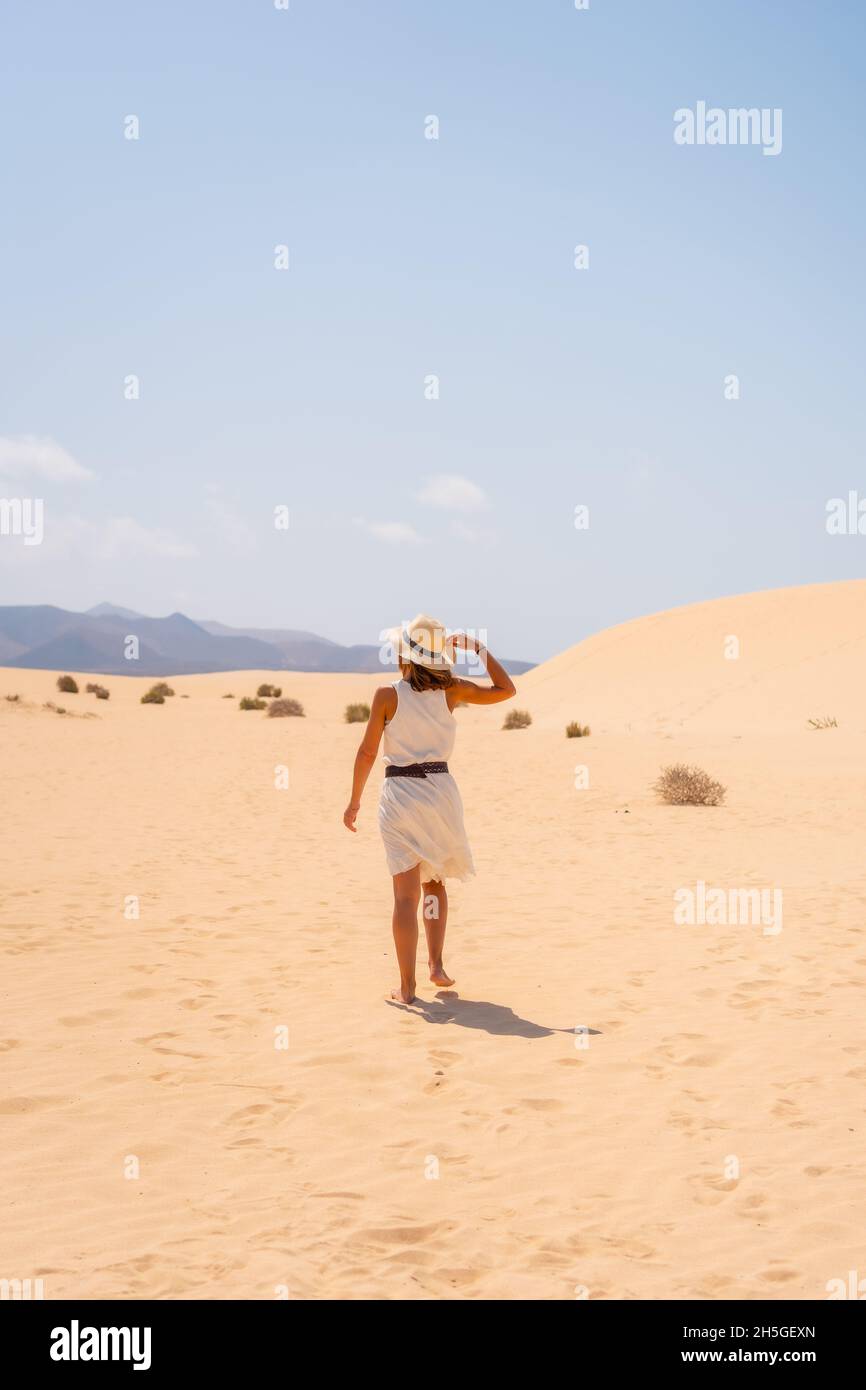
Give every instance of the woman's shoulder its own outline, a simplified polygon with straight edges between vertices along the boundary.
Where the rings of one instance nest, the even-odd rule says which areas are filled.
[[[398,701],[397,685],[399,681],[376,688],[373,699],[373,707],[382,709],[387,720],[392,718],[397,709]]]

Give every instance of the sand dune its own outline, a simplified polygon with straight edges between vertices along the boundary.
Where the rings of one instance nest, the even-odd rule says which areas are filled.
[[[683,607],[606,629],[524,675],[520,687],[545,725],[555,727],[591,707],[598,732],[707,730],[800,731],[805,717],[830,712],[866,729],[866,706],[861,696],[866,660],[866,579],[747,594]]]
[[[647,618],[601,633],[518,679],[518,704],[535,715],[531,729],[502,733],[502,710],[463,710],[454,770],[461,784],[479,877],[453,889],[447,961],[458,982],[450,998],[422,985],[418,1010],[390,1007],[382,999],[393,978],[388,882],[375,823],[376,773],[353,837],[340,824],[359,729],[340,722],[346,702],[370,697],[376,678],[279,674],[284,691],[305,703],[306,719],[276,720],[238,711],[236,700],[273,672],[171,678],[178,697],[157,708],[138,703],[150,679],[105,677],[112,699],[57,695],[50,672],[0,670],[0,724],[5,780],[0,1184],[4,1193],[0,1278],[43,1277],[46,1297],[500,1299],[826,1298],[826,1282],[862,1266],[866,944],[863,937],[865,582],[743,596]],[[676,926],[672,895],[700,881],[725,888],[776,887],[784,893],[784,930],[769,936],[760,924]],[[722,808],[660,806],[648,787],[662,762],[698,761],[729,787]],[[563,726],[576,717],[593,727],[588,740],[565,740]],[[63,717],[41,707],[47,699],[98,718]],[[810,730],[808,717],[836,715],[837,729]],[[740,637],[740,659],[724,659],[727,636]],[[140,897],[140,919],[123,916],[129,895]],[[588,768],[589,787],[575,788],[575,765]]]

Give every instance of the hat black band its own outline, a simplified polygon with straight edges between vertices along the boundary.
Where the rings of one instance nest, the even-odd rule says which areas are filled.
[[[435,661],[438,659],[435,653],[424,647],[419,643],[415,642],[409,634],[405,633],[405,637],[408,644],[413,651],[418,653],[423,657],[430,661]]]

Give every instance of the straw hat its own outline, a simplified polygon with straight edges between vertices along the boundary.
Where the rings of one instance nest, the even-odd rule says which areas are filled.
[[[413,620],[393,628],[388,632],[388,639],[392,644],[397,662],[409,661],[424,668],[436,670],[450,669],[454,663],[444,625],[427,615],[419,613]]]

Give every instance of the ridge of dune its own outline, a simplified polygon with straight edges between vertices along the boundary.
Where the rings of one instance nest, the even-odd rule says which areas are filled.
[[[866,579],[760,591],[705,601],[655,613],[602,630],[544,662],[520,679],[520,695],[528,697],[533,718],[548,727],[579,718],[599,732],[671,732],[687,729],[773,731],[803,727],[809,718],[829,714],[863,727],[862,685],[866,672]]]

